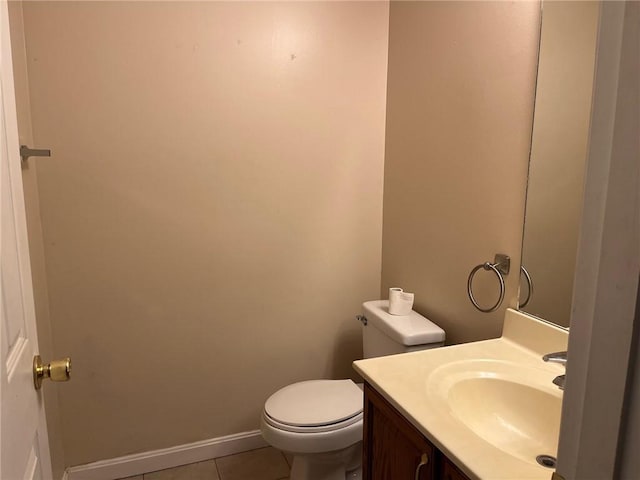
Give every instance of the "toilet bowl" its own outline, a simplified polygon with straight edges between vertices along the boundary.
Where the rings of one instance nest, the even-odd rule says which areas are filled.
[[[272,394],[265,403],[261,420],[261,431],[265,440],[274,447],[294,456],[289,480],[359,480],[361,476],[361,459],[363,428],[363,392],[361,387],[348,380],[313,380],[295,383],[284,387]],[[444,344],[444,331],[421,315],[413,311],[407,316],[396,316],[388,314],[388,300],[366,302],[362,305],[364,316],[359,316],[363,324],[363,342],[365,357],[379,356],[438,347]]]
[[[266,401],[261,422],[261,431],[266,441],[276,448],[293,454],[293,461],[290,479],[295,480],[345,480],[347,473],[359,468],[363,425],[363,390],[350,380],[313,380],[293,384],[283,388],[275,393]],[[348,478],[356,478],[352,475]]]

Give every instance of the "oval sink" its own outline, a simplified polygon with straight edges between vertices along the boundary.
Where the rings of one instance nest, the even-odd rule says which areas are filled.
[[[543,454],[555,456],[557,452],[562,398],[561,391],[551,383],[555,375],[546,370],[524,368],[506,361],[477,361],[454,362],[435,370],[430,377],[428,384],[429,395],[433,398],[452,416],[485,441],[504,452],[530,463],[536,464],[536,456]]]
[[[561,410],[561,399],[546,392],[530,386],[498,378],[480,378],[476,377],[459,381],[452,385],[448,397],[449,405],[454,415],[476,434],[498,448],[527,461],[534,462],[537,455],[544,454],[556,456]]]

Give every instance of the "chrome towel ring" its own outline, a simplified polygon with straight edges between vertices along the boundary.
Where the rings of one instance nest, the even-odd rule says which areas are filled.
[[[509,273],[510,265],[510,257],[503,254],[495,254],[494,263],[487,262],[483,264],[480,264],[473,268],[468,278],[467,287],[468,296],[475,308],[484,313],[489,313],[498,309],[504,300],[505,292],[505,284],[503,275],[507,275]],[[481,269],[494,271],[498,279],[500,287],[500,292],[498,300],[494,305],[488,308],[482,308],[477,302],[472,291],[472,284],[473,278],[476,272]]]
[[[525,280],[526,278],[528,284],[528,288],[527,297],[525,301],[519,304],[519,308],[523,308],[524,307],[528,304],[532,297],[534,288],[533,286],[532,279],[529,273],[526,268],[522,264],[520,268],[521,269],[521,273],[525,276]]]

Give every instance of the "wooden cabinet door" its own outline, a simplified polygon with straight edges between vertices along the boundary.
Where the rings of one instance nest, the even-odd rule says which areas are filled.
[[[467,476],[460,471],[450,460],[443,455],[442,469],[442,473],[440,477],[443,480],[469,480]]]
[[[383,398],[365,383],[365,426],[363,464],[364,480],[430,480],[434,479],[434,447],[404,418]]]

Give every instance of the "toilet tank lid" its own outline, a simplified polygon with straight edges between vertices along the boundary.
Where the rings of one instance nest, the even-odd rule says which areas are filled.
[[[369,324],[380,330],[394,340],[406,346],[411,346],[427,344],[442,343],[445,339],[445,334],[444,330],[420,314],[412,310],[409,315],[392,315],[388,313],[389,304],[388,300],[376,300],[363,303],[363,312]]]

